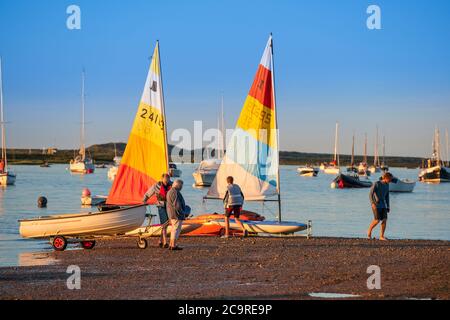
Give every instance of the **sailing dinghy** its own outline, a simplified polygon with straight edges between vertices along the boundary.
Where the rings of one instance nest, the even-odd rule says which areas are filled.
[[[273,62],[273,44],[272,35],[270,35],[251,88],[245,102],[235,129],[211,187],[204,199],[223,199],[226,191],[226,180],[227,176],[233,176],[235,183],[239,185],[244,193],[245,201],[278,201],[278,221],[264,221],[264,228],[255,228],[255,222],[249,221],[242,221],[246,229],[253,233],[263,233],[289,234],[309,228],[305,224],[294,222],[282,222],[281,217],[281,205],[280,188],[278,127],[277,122]],[[222,224],[223,220],[217,220],[213,222],[223,228]],[[231,224],[229,228],[236,229],[235,225]],[[262,222],[256,223],[262,226]]]
[[[0,57],[0,114],[1,136],[1,142],[2,146],[1,153],[2,151],[0,162],[0,186],[13,185],[16,179],[16,175],[12,172],[8,170],[7,159],[6,144],[5,129],[3,97],[3,93],[2,70],[2,62]]]
[[[145,237],[153,235],[147,229],[141,230],[146,217],[146,205],[155,203],[157,198],[151,198],[147,204],[142,204],[142,198],[147,189],[159,179],[162,173],[168,172],[168,163],[166,131],[159,51],[159,46],[157,42],[143,92],[128,141],[118,172],[104,206],[97,212],[70,214],[40,217],[34,219],[20,220],[20,234],[26,238],[49,238],[55,250],[65,250],[68,240],[81,243],[83,248],[91,249],[97,238],[124,236],[138,237],[138,248],[144,248],[148,246]]]

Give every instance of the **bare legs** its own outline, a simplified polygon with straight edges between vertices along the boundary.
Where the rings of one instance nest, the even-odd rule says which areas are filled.
[[[225,216],[225,237],[229,237],[229,228],[230,230],[229,221],[229,217]],[[236,223],[239,225],[243,232],[244,235],[246,231],[246,230],[243,224],[240,220],[241,219],[235,218]]]
[[[371,223],[367,232],[367,238],[370,239],[371,239],[372,235],[372,231],[380,222],[380,220],[376,220],[374,219]],[[387,224],[387,219],[383,219],[381,222],[380,235],[380,240],[386,240],[385,236],[384,236]]]

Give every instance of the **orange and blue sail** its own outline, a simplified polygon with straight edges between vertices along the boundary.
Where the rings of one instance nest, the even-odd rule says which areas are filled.
[[[278,139],[273,72],[273,45],[271,35],[266,46],[252,85],[245,101],[235,129],[227,146],[226,153],[219,168],[215,179],[207,194],[207,198],[222,198],[226,191],[226,180],[227,176],[233,176],[235,182],[241,187],[246,200],[264,200],[279,194],[279,162]]]
[[[168,172],[168,157],[166,127],[166,122],[164,108],[164,102],[159,51],[159,45],[157,42],[152,58],[150,67],[143,92],[129,137],[128,142],[119,167],[118,172],[114,181],[107,200],[107,204],[127,205],[140,204],[147,189],[161,179],[162,174]],[[150,199],[149,204],[155,203],[155,199]]]

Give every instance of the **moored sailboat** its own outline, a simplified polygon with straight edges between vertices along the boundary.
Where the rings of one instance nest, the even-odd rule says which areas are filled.
[[[432,183],[450,182],[450,169],[445,166],[444,162],[441,158],[440,141],[440,133],[438,127],[435,130],[433,141],[433,152],[431,158],[427,159],[426,163],[419,174],[419,181],[423,182]]]
[[[364,153],[363,162],[360,163],[358,167],[358,175],[361,176],[366,176],[366,177],[371,175],[371,173],[368,168],[367,148],[367,133],[365,134],[364,149]]]
[[[338,149],[338,142],[339,124],[340,123],[336,122],[335,136],[334,157],[332,162],[331,162],[327,165],[325,165],[324,170],[323,170],[325,174],[331,174],[335,175],[340,173],[340,159]]]
[[[80,141],[80,145],[79,154],[71,160],[69,168],[70,172],[80,174],[90,174],[95,172],[95,166],[92,159],[86,155],[85,138],[85,77],[85,73],[83,69],[82,76],[81,103],[81,120]]]
[[[379,140],[378,131],[378,127],[377,125],[376,131],[376,135],[374,151],[374,161],[373,165],[369,167],[369,171],[372,173],[377,173],[381,172],[381,168],[379,156]]]
[[[0,169],[0,186],[5,186],[14,184],[16,180],[16,175],[12,171],[8,170],[8,166],[6,144],[5,124],[4,117],[3,91],[2,66],[2,61],[0,56],[0,114],[1,136],[1,144],[2,144],[1,148]]]
[[[358,170],[355,165],[355,134],[353,134],[352,143],[351,164],[347,167],[347,172],[358,173]]]

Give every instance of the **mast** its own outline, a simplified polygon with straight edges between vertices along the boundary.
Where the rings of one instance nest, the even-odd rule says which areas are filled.
[[[338,166],[340,165],[340,161],[338,153],[338,136],[339,122],[336,122],[335,137],[335,143],[334,154],[334,158],[335,164],[336,162]]]
[[[85,71],[83,68],[82,74],[81,85],[82,83],[81,92],[81,120],[80,139],[80,154],[83,162],[85,159]]]
[[[440,146],[440,133],[438,128],[436,128],[436,137],[435,135],[436,143],[436,149],[437,165],[440,166],[441,164]]]
[[[367,159],[367,145],[368,141],[367,137],[367,133],[365,133],[365,137],[364,152],[364,157],[363,161],[365,165],[366,163],[366,166],[368,162]]]
[[[7,169],[6,145],[5,130],[4,113],[3,106],[4,108],[3,101],[3,89],[2,68],[2,60],[0,56],[0,113],[1,133],[1,146],[2,150],[1,154],[1,158],[4,162],[4,171],[8,170]]]
[[[160,51],[159,40],[157,40],[158,56],[160,85],[161,89],[160,101],[163,118],[164,132],[166,151],[166,164],[167,169],[169,168],[169,164],[167,136],[166,116],[165,111],[165,104],[163,86],[163,81],[161,63],[161,55]],[[151,89],[149,92],[150,92],[151,95]]]
[[[354,159],[355,143],[355,135],[353,132],[352,147],[352,149],[351,164],[352,169],[354,166]]]
[[[382,163],[384,167],[386,163],[385,160],[385,136],[383,136],[383,161]]]
[[[224,118],[224,96],[222,91],[221,108],[221,133],[222,131],[221,144],[222,148],[221,149],[221,158],[222,160],[225,154],[225,138],[226,132]]]
[[[374,167],[378,167],[379,162],[378,145],[379,144],[378,137],[378,126],[376,126],[376,137],[375,141],[374,158]]]
[[[279,157],[279,139],[278,124],[278,120],[276,104],[275,76],[274,57],[273,40],[272,33],[270,33],[271,49],[271,64],[272,70],[271,74],[272,86],[273,104],[274,106],[275,120],[276,139],[277,143],[277,155],[276,155],[278,159],[277,178],[278,203],[278,221],[280,222],[282,221],[281,212],[281,195],[280,180]]]
[[[447,163],[447,167],[450,167],[449,149],[449,138],[448,129],[446,129],[446,155]]]

